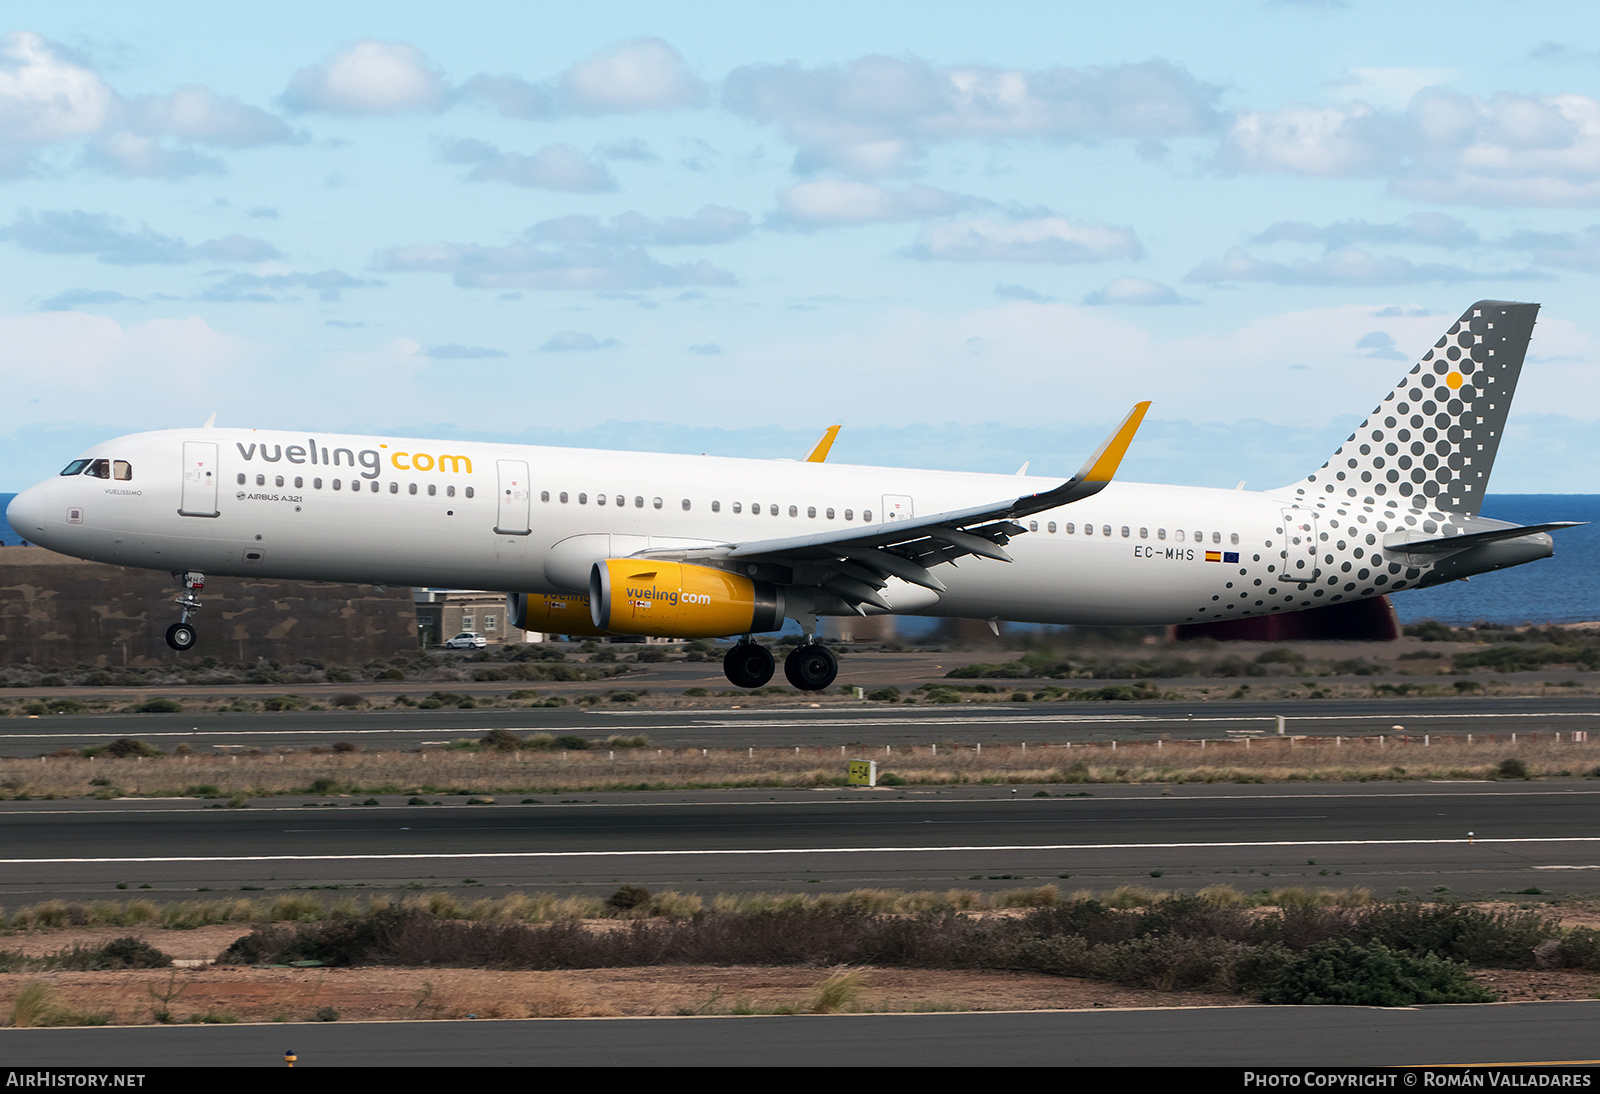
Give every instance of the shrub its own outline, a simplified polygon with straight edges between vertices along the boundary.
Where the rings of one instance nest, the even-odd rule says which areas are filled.
[[[175,713],[182,712],[183,708],[182,704],[175,700],[167,698],[156,698],[137,705],[132,708],[135,713]]]
[[[1364,947],[1344,938],[1319,943],[1285,964],[1259,997],[1266,1004],[1346,1005],[1395,1007],[1423,1004],[1491,1002],[1498,998],[1472,980],[1464,966],[1430,953],[1418,956],[1395,952],[1379,942]]]
[[[1525,763],[1519,758],[1511,757],[1501,761],[1496,770],[1497,777],[1503,779],[1518,779],[1529,780],[1531,776]]]

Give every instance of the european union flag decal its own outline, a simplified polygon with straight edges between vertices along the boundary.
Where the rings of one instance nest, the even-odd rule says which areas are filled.
[[[1239,560],[1239,552],[1225,552],[1222,560],[1226,563],[1236,564]]]

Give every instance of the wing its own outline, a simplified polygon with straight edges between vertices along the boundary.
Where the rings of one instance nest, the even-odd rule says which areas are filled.
[[[1151,403],[1138,403],[1118,427],[1070,480],[1051,490],[999,502],[920,517],[787,538],[758,540],[701,547],[640,552],[642,556],[712,564],[722,562],[777,566],[793,571],[790,584],[813,585],[838,596],[851,611],[862,612],[862,604],[893,611],[880,592],[894,577],[939,593],[946,588],[931,568],[970,555],[1011,562],[1003,546],[1027,529],[1016,520],[1090,497],[1105,487],[1112,479]]]
[[[830,450],[841,428],[838,423],[827,428],[806,457],[805,462],[825,462]]]

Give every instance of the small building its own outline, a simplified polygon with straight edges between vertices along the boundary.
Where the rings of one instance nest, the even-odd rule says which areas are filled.
[[[435,647],[464,630],[481,634],[490,645],[500,645],[542,642],[546,638],[542,632],[525,631],[512,625],[508,617],[505,594],[486,591],[419,588],[412,590],[420,639],[423,647]]]

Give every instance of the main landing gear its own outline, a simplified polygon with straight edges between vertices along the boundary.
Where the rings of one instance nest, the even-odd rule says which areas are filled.
[[[181,608],[181,619],[167,629],[165,639],[170,648],[180,652],[188,650],[194,646],[197,632],[189,620],[202,607],[197,593],[204,588],[204,575],[198,571],[173,572],[182,585],[184,593],[173,601]]]
[[[823,645],[810,639],[789,653],[784,664],[784,673],[790,684],[802,691],[822,691],[831,685],[837,677],[838,665],[835,655]],[[767,684],[774,674],[775,664],[773,656],[764,646],[745,638],[734,645],[724,657],[724,670],[729,681],[738,687],[757,688]]]
[[[756,688],[766,685],[775,672],[775,662],[773,656],[764,646],[745,638],[729,649],[724,659],[725,676],[737,687]]]
[[[802,691],[822,691],[831,685],[837,677],[838,665],[835,655],[827,648],[812,639],[795,648],[787,657],[784,666],[785,676],[793,686]]]

